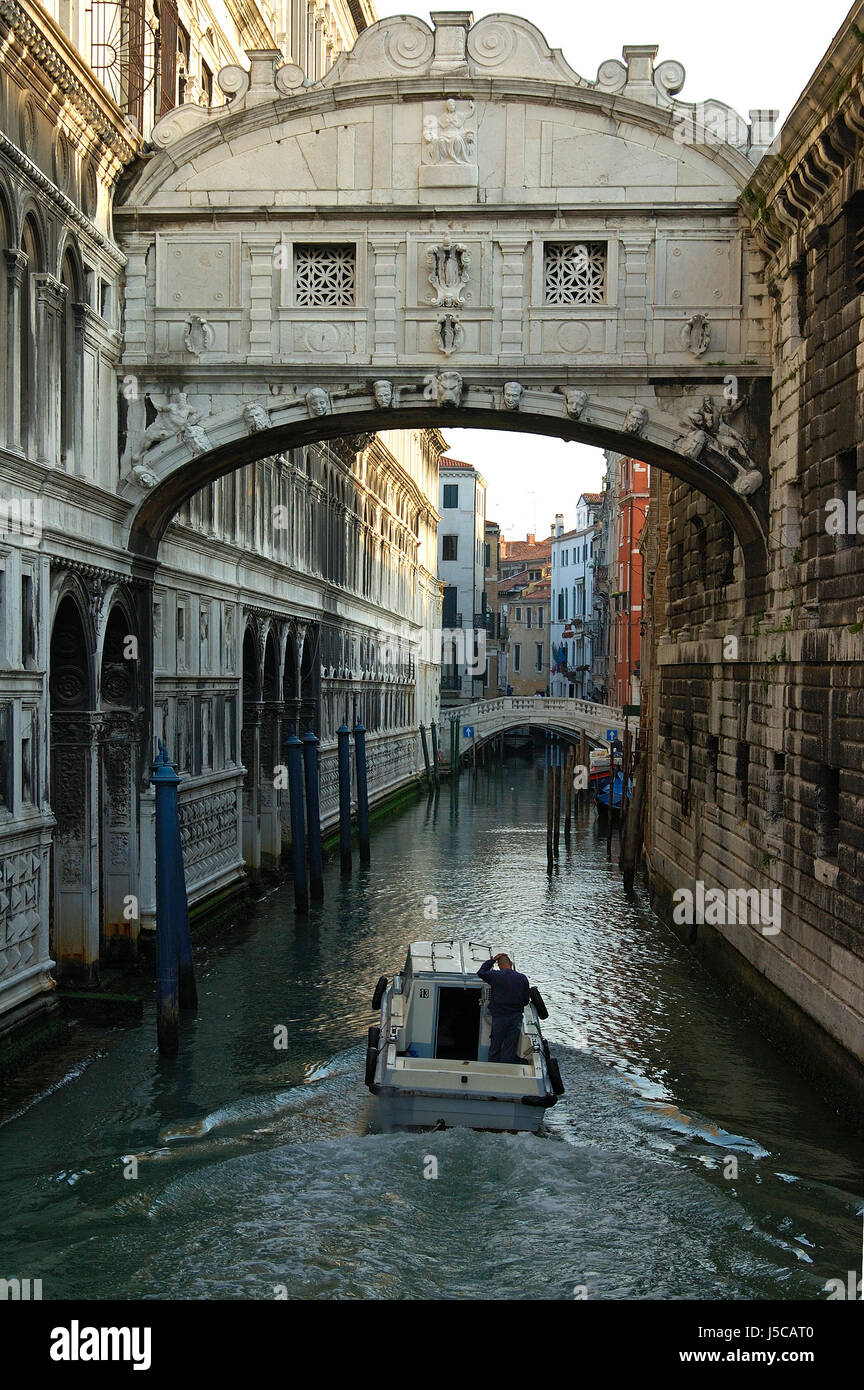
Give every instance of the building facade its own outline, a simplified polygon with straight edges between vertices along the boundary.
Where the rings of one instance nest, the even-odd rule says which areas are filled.
[[[629,457],[613,455],[609,465],[618,473],[614,489],[618,512],[615,533],[617,540],[615,572],[610,594],[610,640],[612,645],[609,666],[615,672],[611,702],[619,707],[639,704],[641,677],[641,634],[643,607],[643,561],[639,546],[648,506],[649,469],[647,465]]]
[[[440,606],[436,548],[439,433],[429,429],[336,440],[260,460],[209,485],[181,506],[163,540],[158,567],[133,561],[123,531],[117,466],[128,424],[141,412],[147,428],[159,428],[157,411],[129,376],[118,383],[122,327],[135,289],[125,282],[125,257],[112,235],[112,206],[119,178],[134,164],[154,109],[208,88],[206,65],[240,60],[240,45],[274,46],[279,25],[311,18],[316,61],[327,61],[369,15],[360,7],[196,10],[160,5],[162,60],[171,28],[190,37],[171,87],[164,65],[145,89],[131,88],[136,54],[120,44],[121,88],[91,58],[108,47],[101,25],[119,5],[65,6],[54,14],[16,0],[0,13],[4,60],[0,74],[0,366],[7,406],[0,429],[1,597],[0,613],[0,875],[0,1013],[4,1026],[50,1002],[55,964],[65,980],[90,984],[104,961],[129,955],[154,923],[154,802],[148,774],[155,752],[150,733],[163,738],[180,768],[180,814],[190,902],[194,908],[236,888],[244,875],[278,863],[288,832],[287,797],[278,777],[286,734],[312,725],[321,742],[321,797],[325,824],[336,812],[335,732],[341,721],[361,720],[368,729],[370,790],[374,798],[414,777],[420,764],[415,726],[437,715]]]
[[[590,698],[593,690],[593,671],[596,624],[594,609],[594,555],[597,519],[603,494],[585,493],[578,498],[575,529],[563,531],[563,516],[556,516],[551,548],[551,585],[552,625],[550,635],[550,693],[554,696]]]
[[[502,638],[506,639],[506,629],[502,632],[498,590],[500,574],[501,531],[498,523],[487,520],[485,526],[484,582],[486,623],[486,665],[483,692],[485,698],[493,698],[500,693],[499,673],[500,663],[500,646]]]
[[[485,669],[486,609],[485,569],[486,481],[471,464],[443,455],[440,461],[439,508],[441,520],[438,536],[438,575],[442,585],[442,624],[441,681],[442,695],[447,703],[465,702],[482,695]]]

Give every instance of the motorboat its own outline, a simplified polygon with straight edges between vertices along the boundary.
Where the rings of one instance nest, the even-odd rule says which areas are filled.
[[[498,948],[483,944],[448,940],[412,942],[403,969],[391,979],[381,975],[372,996],[372,1009],[380,1009],[380,1022],[368,1032],[365,1081],[370,1091],[379,1098],[381,1118],[386,1128],[464,1127],[504,1131],[539,1130],[545,1111],[564,1091],[557,1059],[552,1057],[539,1025],[548,1015],[539,991],[534,987],[524,1012],[515,1063],[489,1061],[491,1035],[490,988],[476,973]]]

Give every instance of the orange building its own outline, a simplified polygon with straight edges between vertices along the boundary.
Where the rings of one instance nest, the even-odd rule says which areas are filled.
[[[649,470],[647,465],[638,460],[619,455],[613,456],[618,470],[617,485],[617,573],[611,591],[614,686],[613,700],[616,705],[640,704],[641,680],[641,636],[643,581],[643,559],[639,546],[648,506],[649,492]]]

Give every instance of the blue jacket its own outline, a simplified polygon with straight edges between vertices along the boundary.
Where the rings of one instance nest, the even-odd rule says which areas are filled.
[[[520,1014],[529,1001],[529,981],[527,977],[511,968],[502,970],[493,969],[494,962],[491,957],[477,972],[478,976],[491,987],[491,1014],[493,1018],[507,1015]]]

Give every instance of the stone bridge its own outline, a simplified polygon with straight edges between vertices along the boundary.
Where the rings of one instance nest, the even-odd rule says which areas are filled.
[[[479,746],[499,734],[515,728],[537,728],[576,738],[584,731],[590,744],[605,745],[607,729],[622,731],[624,716],[620,708],[575,698],[523,697],[513,696],[476,701],[451,712],[449,718],[458,718],[461,724],[460,753],[464,753],[474,745]],[[472,738],[464,738],[465,728],[474,728]],[[447,727],[448,717],[445,712],[442,716],[442,729]]]
[[[769,390],[769,315],[759,250],[739,213],[739,197],[772,134],[772,113],[752,112],[749,124],[720,102],[679,102],[685,72],[678,62],[655,63],[656,48],[632,45],[589,80],[576,73],[530,22],[513,16],[472,17],[463,11],[435,13],[432,26],[404,14],[372,25],[324,78],[311,83],[276,50],[250,52],[250,71],[231,66],[218,75],[228,106],[184,105],[165,115],[152,132],[154,151],[130,179],[114,212],[126,263],[120,497],[127,506],[126,541],[147,567],[176,508],[206,483],[257,458],[317,440],[432,425],[534,432],[630,453],[696,487],[723,510],[741,546],[737,570],[756,609],[767,566]]]

